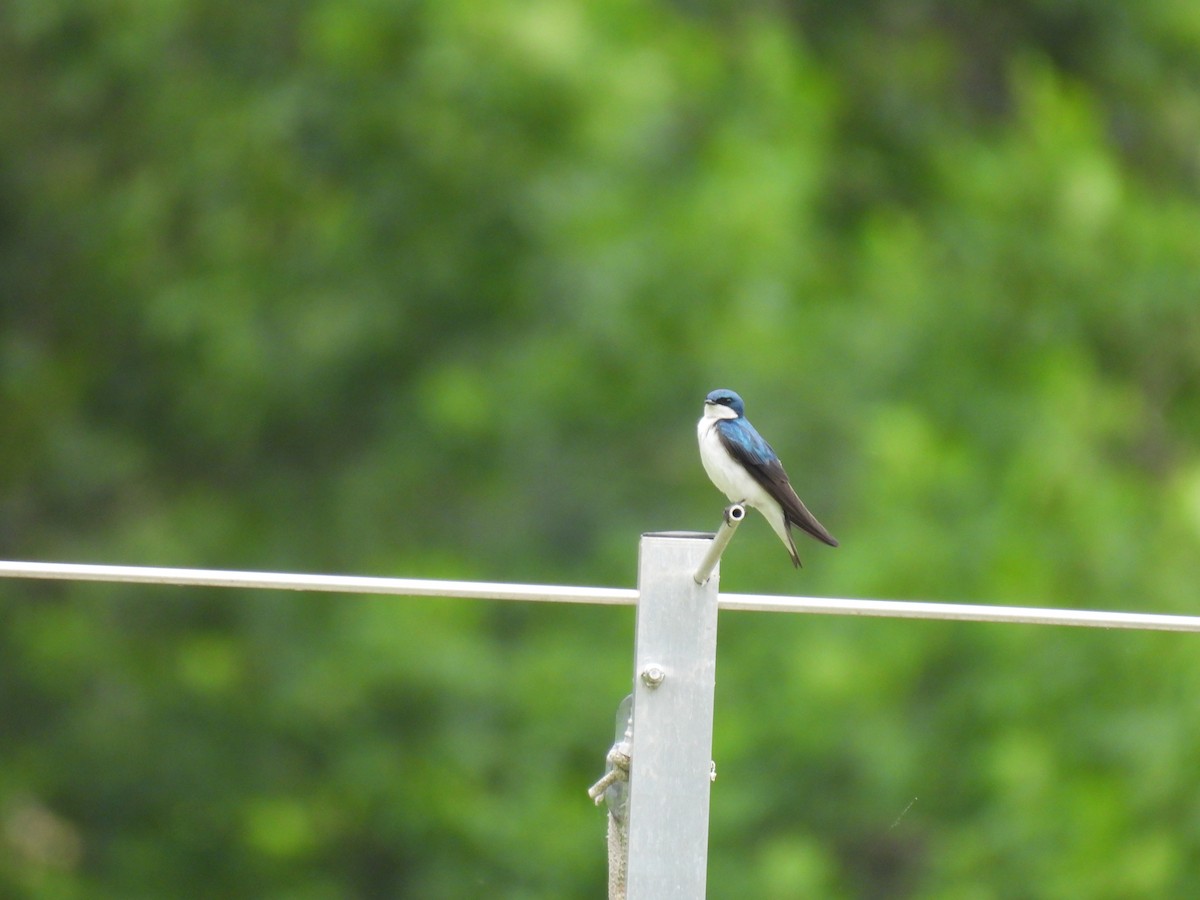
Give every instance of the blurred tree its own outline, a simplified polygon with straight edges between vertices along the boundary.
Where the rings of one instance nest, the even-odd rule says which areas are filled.
[[[735,386],[842,549],[811,552],[799,581],[761,521],[745,527],[724,561],[727,589],[1191,611],[1200,574],[1200,306],[1200,16],[1186,4],[857,2],[844,4],[503,2],[59,2],[15,0],[0,11],[0,552],[10,557],[631,585],[639,531],[711,525],[723,503],[699,470],[691,425],[709,388]],[[608,747],[610,712],[628,685],[629,611],[10,583],[0,593],[0,895],[44,897],[595,897],[603,890],[602,817],[582,798]],[[1188,897],[1200,888],[1192,758],[1200,719],[1187,699],[1200,671],[1185,637],[751,615],[723,619],[710,880],[713,897]]]

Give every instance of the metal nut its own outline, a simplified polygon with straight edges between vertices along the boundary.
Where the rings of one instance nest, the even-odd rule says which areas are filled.
[[[643,669],[640,676],[643,683],[648,688],[653,689],[662,684],[666,677],[666,673],[662,667],[656,664],[650,664]]]

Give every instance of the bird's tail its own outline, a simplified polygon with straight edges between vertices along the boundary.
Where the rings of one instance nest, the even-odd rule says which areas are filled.
[[[782,529],[776,529],[782,539],[789,553],[794,566],[797,569],[802,568],[802,564],[798,554],[791,530],[791,524],[785,517]]]
[[[790,524],[795,524],[810,535],[832,547],[836,547],[840,544],[809,511],[797,497],[796,502],[798,508],[787,512],[787,518]]]

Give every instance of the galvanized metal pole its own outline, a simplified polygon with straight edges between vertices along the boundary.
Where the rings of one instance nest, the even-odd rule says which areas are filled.
[[[705,897],[710,786],[712,779],[712,735],[719,569],[702,585],[693,578],[712,541],[711,533],[670,532],[642,535],[640,549],[634,681],[632,762],[629,782],[627,900],[701,900]]]
[[[734,532],[745,516],[745,507],[739,503],[735,503],[726,508],[723,515],[723,522],[719,530],[713,537],[697,570],[694,574],[694,580],[701,585],[706,582],[715,570],[725,549],[731,540]]]

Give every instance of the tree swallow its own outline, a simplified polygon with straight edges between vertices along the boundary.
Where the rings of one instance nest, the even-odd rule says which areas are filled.
[[[796,568],[802,566],[790,531],[793,523],[815,538],[833,547],[839,544],[808,510],[792,488],[778,456],[745,417],[743,399],[732,390],[718,389],[706,395],[703,418],[698,421],[697,430],[702,464],[712,483],[734,503],[744,503],[757,509],[766,519],[787,548]]]

